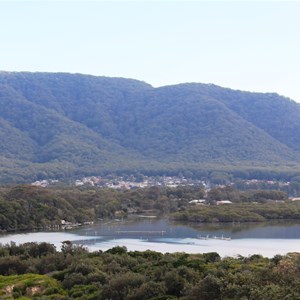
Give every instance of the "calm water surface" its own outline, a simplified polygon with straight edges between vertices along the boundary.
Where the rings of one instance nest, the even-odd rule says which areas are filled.
[[[148,249],[161,252],[181,252],[194,253],[217,252],[222,256],[232,256],[241,255],[246,256],[254,254],[261,254],[265,256],[272,257],[277,254],[285,254],[289,252],[300,252],[300,222],[282,222],[247,224],[228,224],[204,225],[178,224],[170,222],[165,219],[145,218],[135,218],[124,220],[103,221],[96,225],[60,232],[37,232],[31,233],[0,236],[0,243],[4,244],[13,241],[17,243],[32,242],[48,242],[54,244],[59,250],[62,241],[69,240],[76,244],[80,244],[85,246],[92,250],[106,250],[118,245],[125,246],[131,251],[136,250],[143,251]],[[222,241],[221,237],[231,239]]]

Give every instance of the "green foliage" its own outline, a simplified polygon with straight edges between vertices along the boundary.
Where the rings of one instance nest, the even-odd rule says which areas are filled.
[[[98,77],[75,74],[50,73],[0,73],[0,161],[0,183],[25,182],[48,178],[67,178],[80,175],[100,175],[114,172],[148,174],[174,174],[183,173],[192,176],[202,177],[204,173],[217,183],[227,183],[233,175],[273,178],[275,176],[293,177],[299,175],[300,147],[300,108],[295,102],[274,94],[263,94],[235,91],[213,85],[195,84],[186,84],[164,87],[156,89],[145,83],[127,79]]]
[[[216,188],[216,187],[209,190],[207,194],[207,201],[211,203],[216,203],[216,201],[225,200],[229,200],[234,203],[243,202],[264,202],[279,201],[283,201],[288,200],[288,194],[282,191],[269,189],[267,190],[260,190],[262,189],[242,191],[236,189],[231,186],[224,186],[226,187]]]
[[[173,188],[163,187],[152,187],[140,189],[126,190],[103,189],[94,187],[86,188],[71,187],[65,188],[44,188],[27,185],[0,187],[0,228],[2,232],[21,230],[46,229],[60,229],[62,220],[75,223],[79,222],[96,221],[103,218],[114,218],[119,214],[126,217],[126,213],[141,213],[149,210],[156,215],[163,214],[169,215],[176,220],[199,222],[258,222],[275,219],[300,219],[300,203],[287,201],[287,193],[272,190],[266,191],[262,190],[238,191],[231,187],[213,188],[207,193],[207,200],[210,205],[192,205],[188,203],[193,199],[200,199],[205,195],[202,187],[189,186]],[[45,244],[33,245],[29,244],[23,247],[23,255],[41,256],[49,250]],[[63,245],[62,252],[71,254],[86,250],[70,244],[67,240]],[[213,205],[219,200],[231,200],[234,204],[222,206]],[[114,248],[109,251],[126,252],[124,248]]]
[[[24,274],[26,275],[3,276],[0,275],[0,299],[35,299],[39,298],[44,294],[43,299],[51,299],[53,296],[59,299],[64,299],[65,292],[62,288],[60,283],[54,279],[50,277],[45,275],[33,274]],[[46,296],[50,294],[52,296],[51,298]]]
[[[16,185],[18,186],[0,187],[0,230],[5,231],[43,229],[60,229],[62,219],[69,222],[83,222],[92,221],[102,218],[114,218],[117,211],[125,215],[129,209],[135,212],[141,212],[144,210],[152,210],[158,214],[176,211],[184,208],[187,204],[189,200],[203,196],[204,190],[200,187],[181,187],[175,188],[153,187],[136,190],[126,190],[128,191],[96,188],[78,188],[74,187],[62,188],[44,188],[27,185]],[[68,244],[66,243],[64,248],[68,249]]]
[[[245,257],[228,257],[222,258],[216,253],[192,254],[181,253],[163,254],[148,250],[144,252],[126,252],[111,251],[90,253],[86,252],[75,253],[67,257],[60,252],[49,252],[40,257],[32,256],[26,257],[29,263],[24,275],[19,274],[7,276],[0,276],[0,299],[53,299],[68,300],[73,299],[88,300],[103,300],[107,299],[124,300],[154,299],[158,300],[177,299],[189,300],[246,299],[300,299],[299,273],[300,253],[290,253],[284,256],[277,256],[271,259],[256,255]],[[55,256],[57,261],[63,256],[65,260],[65,264],[60,271],[49,273],[45,275],[28,273],[28,270],[34,268],[38,271],[38,265],[46,258]],[[6,259],[20,257],[19,252],[15,252],[15,245],[6,245]],[[6,271],[7,266],[0,260],[0,270]],[[116,273],[115,264],[120,266]],[[19,248],[25,248],[21,244]]]
[[[208,206],[200,206],[192,207],[184,211],[175,212],[171,217],[175,220],[179,221],[202,222],[261,222],[269,220],[296,219],[300,219],[300,204],[288,202],[289,203],[243,203],[213,206],[215,205]]]

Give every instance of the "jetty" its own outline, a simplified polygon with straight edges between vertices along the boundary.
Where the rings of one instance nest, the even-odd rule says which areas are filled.
[[[203,240],[221,240],[230,241],[231,239],[231,237],[224,237],[223,235],[221,236],[208,236],[210,235],[203,236],[200,235],[196,238]]]
[[[163,230],[159,231],[151,231],[135,230],[117,230],[119,231],[114,231],[118,234],[158,234],[162,235],[166,233],[167,232]]]

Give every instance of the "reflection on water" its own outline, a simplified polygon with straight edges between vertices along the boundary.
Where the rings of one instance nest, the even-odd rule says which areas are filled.
[[[7,235],[0,237],[0,243],[4,244],[13,241],[18,243],[33,242],[48,242],[54,244],[59,250],[63,241],[69,240],[76,244],[84,245],[93,250],[106,250],[117,245],[125,246],[130,250],[139,250],[141,251],[149,249],[162,252],[185,252],[192,253],[217,252],[222,256],[260,254],[271,257],[277,254],[284,254],[288,252],[296,252],[300,251],[300,223],[294,222],[245,223],[225,224],[192,224],[174,223],[164,219],[152,219],[132,217],[125,220],[102,221],[101,223],[92,226],[79,228],[70,231],[60,232],[39,232],[24,234]],[[230,237],[232,240],[222,240],[221,237]],[[209,237],[209,239],[203,239],[200,237]]]
[[[280,220],[278,221],[261,222],[251,223],[252,222],[242,223],[238,222],[234,223],[211,223],[207,224],[203,223],[177,223],[178,225],[189,226],[196,230],[200,232],[218,236],[221,234],[229,235],[232,239],[251,238],[278,239],[300,239],[300,220]]]
[[[275,239],[300,239],[300,223],[293,221],[286,221],[259,223],[222,223],[206,224],[184,223],[178,223],[171,222],[165,219],[146,219],[133,217],[125,220],[115,221],[104,221],[98,224],[88,228],[82,228],[72,231],[76,234],[88,236],[100,236],[104,239],[136,238],[146,240],[151,240],[159,237],[170,238],[196,238],[200,236],[205,236],[230,237],[231,239],[252,238]]]

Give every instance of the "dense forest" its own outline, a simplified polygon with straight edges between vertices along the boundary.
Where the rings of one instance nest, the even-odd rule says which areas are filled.
[[[59,229],[62,224],[62,220],[72,223],[96,222],[100,219],[122,217],[126,218],[128,214],[150,213],[158,216],[163,214],[173,220],[197,222],[259,222],[269,220],[300,219],[300,203],[289,201],[286,193],[275,190],[260,190],[238,191],[231,187],[213,188],[206,194],[202,187],[184,186],[175,188],[163,187],[154,187],[126,190],[115,190],[106,188],[86,187],[82,188],[74,187],[62,187],[44,188],[27,185],[19,185],[15,186],[0,187],[0,232],[46,229]],[[189,202],[196,199],[202,199],[205,196],[205,205],[196,205]],[[229,205],[217,205],[219,200],[227,200],[233,203]]]
[[[129,253],[125,247],[116,247],[104,252],[100,251],[90,253],[81,246],[74,246],[69,240],[62,243],[61,251],[57,251],[53,245],[45,243],[29,243],[18,246],[14,243],[0,246],[0,299],[44,299],[67,300],[71,299],[90,300],[138,300],[142,299],[163,300],[173,299],[196,300],[227,300],[231,299],[242,300],[267,300],[300,299],[300,276],[299,269],[300,253],[290,253],[285,256],[277,255],[272,258],[267,258],[257,255],[246,257],[241,256],[234,258],[229,257],[221,258],[217,253],[191,254],[182,253],[164,254],[148,250],[144,252],[134,251]]]
[[[238,178],[267,178],[288,179],[299,174],[300,150],[300,107],[296,102],[275,94],[251,93],[222,88],[211,84],[184,84],[155,88],[146,83],[131,79],[98,77],[86,75],[58,73],[28,73],[0,72],[0,182],[5,183],[19,182],[29,183],[39,179],[52,178],[68,178],[88,175],[123,174],[131,174],[137,172],[147,175],[177,174],[185,172],[192,176],[209,178],[216,172],[223,172]]]

